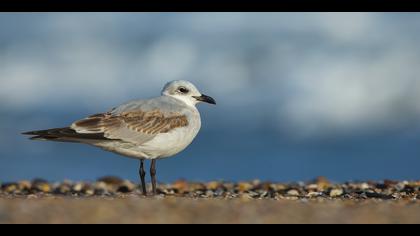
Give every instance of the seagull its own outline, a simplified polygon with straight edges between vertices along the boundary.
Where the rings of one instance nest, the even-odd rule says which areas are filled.
[[[131,101],[114,108],[107,112],[92,115],[74,122],[68,127],[26,132],[23,135],[31,135],[31,140],[36,140],[79,143],[92,145],[123,156],[140,160],[139,172],[143,194],[147,196],[144,165],[144,160],[151,160],[150,174],[152,182],[153,195],[157,195],[156,184],[156,160],[170,157],[184,150],[195,138],[201,128],[201,116],[195,104],[201,102],[217,104],[212,97],[202,94],[191,82],[183,80],[176,80],[167,83],[161,92],[161,96],[149,99]]]

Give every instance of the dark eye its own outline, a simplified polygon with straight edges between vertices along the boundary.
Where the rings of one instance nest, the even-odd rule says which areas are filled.
[[[178,91],[185,94],[189,92],[189,90],[188,89],[184,87],[181,87],[177,90],[180,90]]]

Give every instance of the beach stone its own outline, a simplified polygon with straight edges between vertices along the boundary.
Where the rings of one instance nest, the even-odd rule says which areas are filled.
[[[189,184],[184,180],[177,180],[179,181],[175,181],[172,186],[175,192],[178,193],[184,193],[189,192]]]
[[[99,181],[100,182],[96,182],[93,186],[95,193],[95,195],[105,195],[109,193],[109,188],[107,184],[105,182]]]
[[[45,180],[41,179],[36,179],[32,181],[32,185],[31,190],[37,192],[49,193],[52,192],[52,188],[49,183]]]
[[[119,186],[117,190],[117,192],[126,193],[128,193],[134,191],[136,187],[137,186],[130,181],[126,180],[122,182]]]
[[[124,180],[118,177],[112,176],[105,176],[100,178],[99,177],[98,182],[103,182],[109,185],[119,185],[123,184]]]
[[[206,185],[202,183],[191,183],[193,184],[189,184],[190,191],[198,191],[205,192],[207,189]]]
[[[308,190],[317,191],[318,191],[319,187],[318,184],[310,184],[306,187]]]
[[[32,185],[43,184],[48,184],[48,181],[40,178],[37,178],[32,181]]]
[[[218,189],[221,185],[221,183],[216,181],[211,181],[213,182],[210,182],[206,184],[206,188],[209,190],[213,190],[213,191]]]
[[[253,185],[247,182],[242,182],[238,183],[238,184],[237,188],[239,192],[243,192],[250,191],[253,187]]]
[[[281,192],[285,191],[288,187],[284,184],[272,184],[271,186],[274,191],[277,192]]]
[[[214,191],[212,190],[207,190],[205,194],[206,197],[214,197]]]
[[[234,192],[234,191],[236,184],[232,183],[228,182],[230,183],[222,183],[222,186],[221,186],[225,191]]]
[[[416,187],[415,187],[410,184],[408,185],[407,185],[400,191],[406,193],[411,194],[416,192]]]
[[[274,190],[273,185],[272,183],[268,182],[264,182],[258,185],[259,186],[254,186],[254,188],[257,188],[264,191],[271,192]]]
[[[91,188],[90,189],[86,189],[84,192],[85,195],[89,196],[93,196],[95,194],[95,190]]]
[[[70,183],[64,182],[60,184],[54,188],[54,193],[59,194],[69,194],[71,191],[72,187]]]
[[[162,194],[169,196],[175,195],[175,191],[172,189],[165,187],[166,188],[161,188],[160,191]]]
[[[219,197],[221,197],[227,194],[228,193],[224,191],[224,190],[220,188],[215,191],[214,192],[214,196]]]
[[[312,198],[322,196],[323,193],[321,192],[308,192],[310,193],[306,194],[306,197]]]
[[[246,202],[248,202],[253,199],[252,195],[251,197],[250,194],[246,193],[242,193],[237,196],[243,201]]]
[[[83,188],[84,188],[84,184],[81,182],[79,182],[73,185],[71,190],[74,192],[82,192]]]
[[[10,194],[13,193],[18,190],[18,183],[6,183],[4,184],[3,184],[1,188],[3,189],[3,191]]]
[[[51,192],[51,190],[52,190],[50,185],[46,183],[42,183],[42,184],[35,185],[35,189],[36,189],[42,192],[47,193]]]
[[[292,200],[327,201],[335,198],[358,201],[368,199],[375,199],[375,201],[396,200],[417,201],[420,194],[420,181],[397,181],[387,180],[376,182],[371,181],[363,182],[349,182],[342,184],[331,184],[321,178],[312,182],[278,183],[254,181],[233,182],[215,181],[205,183],[197,182],[190,182],[183,180],[178,180],[171,184],[159,184],[157,191],[160,197],[171,198],[182,197],[196,199],[200,198],[231,199],[237,198],[258,199],[271,199],[276,200],[285,199]],[[136,183],[111,176],[100,178],[105,181],[87,182],[74,182],[66,180],[62,182],[49,183],[41,179],[36,179],[31,182],[25,180],[17,182],[5,183],[1,184],[0,194],[5,197],[25,197],[29,198],[54,197],[52,194],[76,197],[93,196],[116,196],[127,197],[123,194],[135,192],[141,195],[141,190]],[[320,182],[325,181],[324,186],[328,186],[325,190],[321,191]],[[150,190],[150,183],[148,187]]]
[[[325,177],[324,176],[320,176],[315,179],[314,183],[317,184],[318,188],[318,191],[323,191],[329,187],[331,186],[331,182]]]
[[[384,185],[388,187],[391,187],[399,183],[398,182],[398,181],[391,180],[387,179],[386,178],[383,182]]]
[[[402,191],[406,186],[408,183],[409,182],[404,181],[402,182],[400,182],[395,185],[395,189],[398,191]]]
[[[250,197],[256,199],[254,198],[259,198],[260,196],[260,194],[256,192],[252,191],[250,191],[246,193],[250,196]]]
[[[364,183],[360,184],[359,188],[362,190],[366,190],[371,188],[370,187],[368,183]]]
[[[330,197],[334,197],[333,198],[342,196],[344,192],[343,189],[332,189],[330,192]]]
[[[269,196],[269,192],[267,191],[260,191],[259,194],[261,198],[265,198]]]
[[[30,191],[30,190],[32,186],[31,182],[29,181],[23,180],[25,181],[19,181],[18,185],[18,189],[22,191]]]
[[[287,195],[290,196],[299,196],[300,195],[299,191],[295,189],[290,189],[292,190],[287,191]]]

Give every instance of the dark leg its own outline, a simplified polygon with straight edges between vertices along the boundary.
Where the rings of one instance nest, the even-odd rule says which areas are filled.
[[[144,160],[141,160],[140,168],[139,172],[141,180],[142,189],[143,193],[146,197],[147,194],[146,185],[145,179],[146,173],[144,169]]]
[[[156,185],[156,160],[152,160],[150,171],[150,173],[152,181],[153,194],[155,195],[157,194]]]

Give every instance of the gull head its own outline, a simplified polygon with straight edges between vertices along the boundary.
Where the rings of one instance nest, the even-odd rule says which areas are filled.
[[[177,80],[169,82],[164,86],[164,87],[162,91],[162,95],[167,96],[169,96],[182,101],[189,105],[195,106],[196,104],[200,102],[204,102],[212,104],[216,104],[215,100],[209,96],[202,94],[191,82],[183,80]]]

